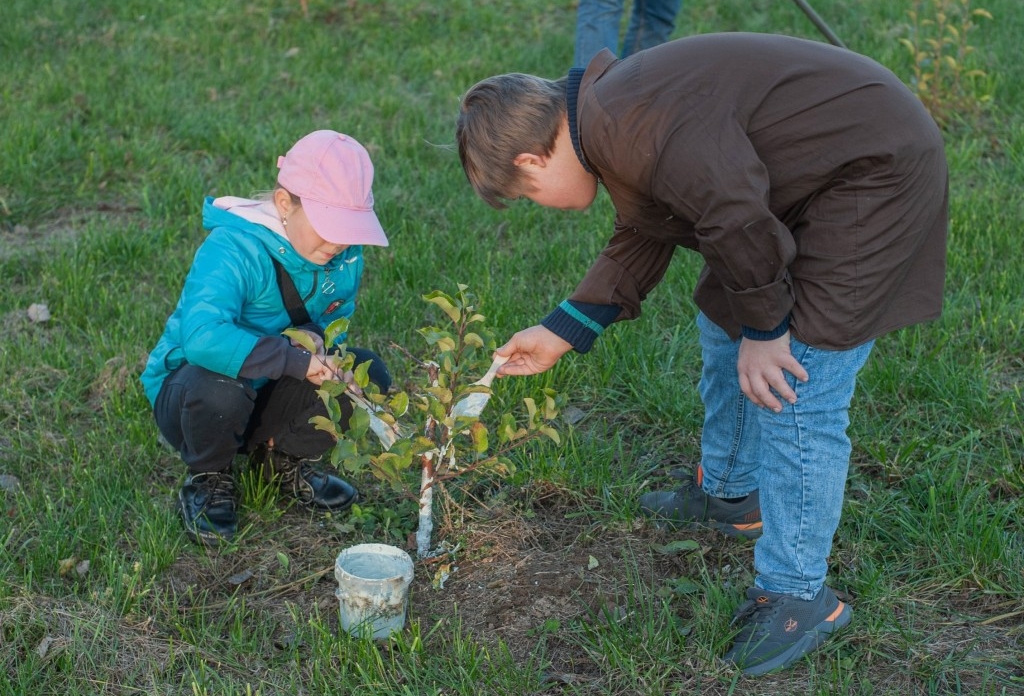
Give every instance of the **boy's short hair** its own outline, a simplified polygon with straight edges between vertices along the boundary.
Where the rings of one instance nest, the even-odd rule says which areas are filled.
[[[525,153],[547,156],[552,152],[566,109],[565,91],[566,77],[555,81],[519,73],[511,73],[485,79],[473,86],[462,99],[456,130],[456,136],[460,158],[467,177],[477,194],[492,207],[505,208],[504,199],[515,199],[524,193],[525,185],[513,158]]]

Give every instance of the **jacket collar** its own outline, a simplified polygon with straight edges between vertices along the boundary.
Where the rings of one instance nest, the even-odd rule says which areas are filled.
[[[566,89],[566,102],[569,133],[577,158],[586,171],[590,174],[595,174],[585,159],[580,143],[577,119],[577,102],[579,89],[585,70],[584,68],[571,68],[568,74]]]
[[[566,107],[570,137],[576,154],[581,164],[588,173],[600,177],[590,166],[586,160],[580,140],[578,117],[578,100],[581,86],[588,74],[587,87],[592,86],[595,80],[607,70],[611,65],[619,60],[609,49],[604,48],[594,56],[586,68],[571,68],[567,76],[566,85]]]

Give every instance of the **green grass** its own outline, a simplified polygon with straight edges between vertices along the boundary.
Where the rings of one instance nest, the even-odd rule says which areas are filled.
[[[438,533],[465,547],[462,573],[494,568],[493,596],[516,583],[500,574],[541,558],[568,579],[561,613],[527,615],[545,587],[524,594],[522,630],[461,612],[476,587],[456,571],[445,591],[430,591],[430,567],[418,564],[419,592],[408,629],[386,646],[365,643],[339,632],[330,569],[338,549],[364,539],[404,545],[415,507],[363,482],[370,494],[355,514],[338,519],[281,509],[259,480],[246,480],[245,530],[229,548],[205,553],[186,542],[172,506],[184,467],[160,445],[137,375],[175,301],[193,252],[202,239],[200,204],[204,195],[245,194],[273,186],[275,156],[313,128],[335,128],[355,135],[373,154],[377,210],[393,245],[370,251],[352,342],[377,348],[404,367],[390,342],[423,352],[416,328],[436,320],[420,295],[468,283],[499,339],[535,322],[569,293],[599,250],[610,227],[611,206],[605,194],[583,215],[523,204],[495,212],[474,198],[451,145],[459,95],[480,78],[512,70],[559,77],[571,62],[575,3],[534,0],[310,0],[306,18],[297,0],[245,3],[118,0],[7,0],[0,34],[0,323],[0,676],[0,694],[666,694],[1024,694],[1024,399],[1024,70],[1018,46],[1024,23],[1018,0],[975,0],[996,17],[971,35],[975,61],[994,90],[991,107],[946,128],[953,215],[943,318],[881,339],[861,377],[850,420],[854,451],[844,515],[830,562],[830,582],[854,595],[855,623],[807,662],[784,674],[743,681],[715,661],[729,643],[729,618],[752,572],[750,545],[697,534],[698,550],[663,557],[650,548],[671,538],[636,520],[636,494],[666,481],[665,470],[697,461],[703,413],[695,390],[701,363],[689,297],[700,265],[696,255],[680,253],[637,321],[613,326],[587,356],[570,355],[544,376],[499,382],[494,403],[509,408],[539,385],[555,387],[581,415],[560,446],[542,443],[516,454],[517,474],[503,487],[491,481],[452,491],[468,504],[448,511]],[[818,0],[811,4],[845,42],[909,79],[905,0]],[[822,38],[794,3],[763,0],[686,0],[677,34],[743,30]],[[25,314],[32,303],[46,303],[53,319],[36,325]],[[503,556],[502,543],[525,552]]]

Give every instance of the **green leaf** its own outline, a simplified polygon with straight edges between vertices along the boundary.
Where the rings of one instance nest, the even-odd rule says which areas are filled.
[[[557,445],[560,445],[560,436],[557,430],[550,426],[543,426],[537,429],[551,440]]]
[[[332,421],[326,417],[317,415],[310,418],[309,423],[313,425],[315,430],[321,430],[337,437],[338,435],[338,430],[334,421]]]
[[[368,413],[360,407],[353,405],[352,413],[349,419],[347,430],[354,439],[358,439],[363,437],[369,429],[370,417]]]
[[[335,380],[327,380],[322,383],[318,392],[321,396],[322,401],[326,396],[336,398],[342,395],[347,389],[347,385],[341,381]],[[328,402],[324,401],[325,405]]]
[[[357,366],[353,372],[353,380],[360,389],[366,389],[370,381],[369,379],[368,372],[371,366],[372,362],[367,360]]]
[[[347,462],[357,459],[359,455],[358,446],[350,440],[342,439],[337,442],[332,451],[331,456],[331,460],[332,464],[337,465],[342,462]]]
[[[325,345],[329,346],[333,345],[338,337],[346,333],[350,323],[348,318],[343,317],[330,322],[325,329]]]
[[[447,405],[452,401],[452,393],[450,389],[438,386],[439,387],[430,387],[424,390],[424,391],[432,396],[441,403]]]
[[[435,398],[428,399],[428,412],[436,421],[440,422],[444,421],[447,416],[447,407]]]
[[[369,455],[358,455],[343,459],[342,462],[343,469],[350,474],[360,474],[370,465],[371,459]]]
[[[389,403],[389,408],[396,416],[401,417],[407,413],[409,406],[409,398],[407,393],[403,391],[404,392],[399,392],[392,397]]]
[[[526,406],[529,420],[532,422],[537,412],[537,407],[534,399],[529,397],[523,399],[523,401]]]
[[[699,543],[693,540],[678,540],[662,545],[655,544],[651,546],[655,552],[666,555],[677,553],[683,551],[692,551],[700,549]]]
[[[686,577],[681,577],[668,581],[667,585],[673,594],[683,594],[688,595],[697,593],[701,591],[702,587],[701,585]]]
[[[437,305],[449,318],[453,323],[458,324],[461,319],[461,312],[456,307],[452,298],[446,294],[439,291],[435,291],[422,297],[425,301]]]
[[[482,338],[477,333],[469,332],[464,337],[463,341],[465,345],[474,347],[479,348],[484,348],[484,342]]]
[[[336,399],[330,399],[325,402],[326,409],[328,413],[328,417],[334,422],[339,422],[342,416],[342,410],[339,401]]]
[[[551,396],[549,395],[545,397],[544,419],[549,421],[554,419],[558,416],[557,401]]]
[[[478,421],[470,425],[470,435],[473,445],[474,450],[478,455],[487,452],[489,445],[488,441],[489,437],[489,433],[487,427]]]
[[[317,354],[317,347],[312,337],[306,331],[291,328],[283,330],[282,334],[302,347],[312,354]]]

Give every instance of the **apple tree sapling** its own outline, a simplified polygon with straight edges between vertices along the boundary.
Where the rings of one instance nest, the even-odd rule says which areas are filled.
[[[313,418],[314,426],[330,434],[336,442],[328,455],[332,464],[353,475],[368,471],[398,492],[409,492],[408,476],[419,466],[419,517],[416,537],[417,553],[421,558],[430,557],[433,525],[432,513],[434,488],[455,477],[485,473],[508,477],[514,471],[508,453],[537,437],[546,437],[558,444],[561,438],[552,424],[558,413],[560,398],[550,387],[522,400],[523,407],[514,412],[487,413],[487,420],[482,420],[491,390],[490,384],[497,366],[491,359],[496,343],[466,286],[460,284],[455,295],[435,290],[422,298],[441,310],[444,320],[439,326],[426,326],[417,331],[426,340],[429,359],[419,359],[401,347],[395,346],[416,364],[421,377],[409,381],[409,389],[382,394],[368,378],[369,363],[354,365],[354,357],[343,350],[332,360],[339,379],[325,381],[319,391],[328,415]],[[346,320],[340,320],[329,325],[325,341],[328,346],[348,329]],[[288,331],[288,335],[301,343],[300,332]]]

